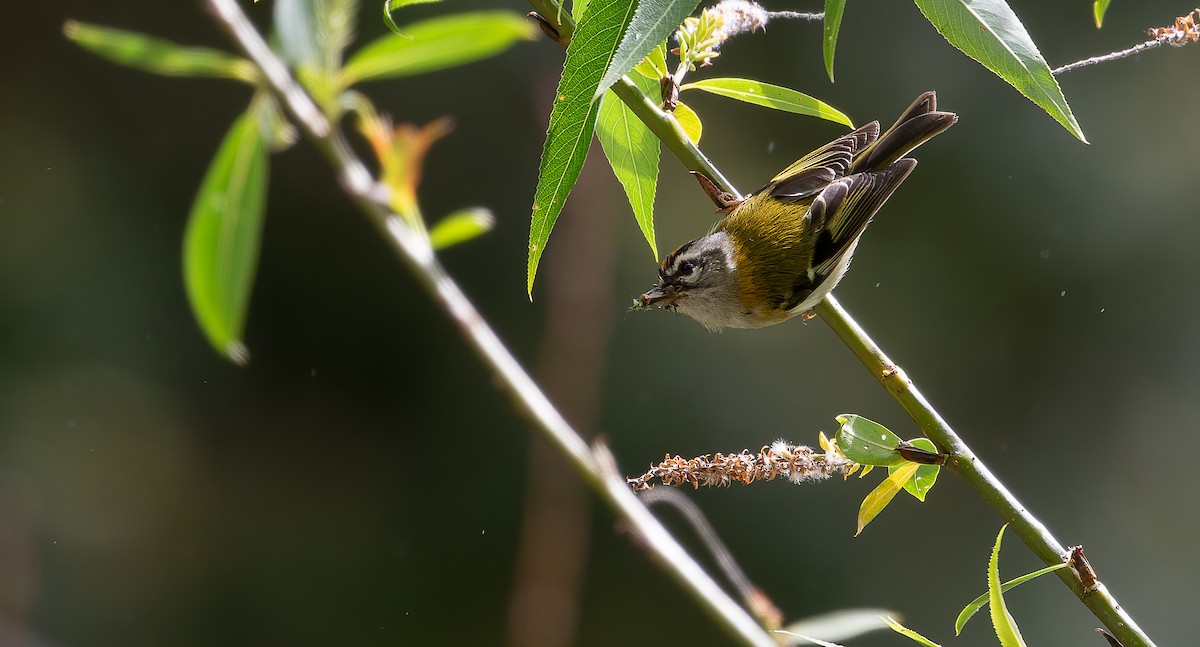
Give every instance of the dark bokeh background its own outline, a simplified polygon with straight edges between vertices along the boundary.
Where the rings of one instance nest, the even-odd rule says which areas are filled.
[[[504,641],[525,497],[530,430],[371,227],[346,202],[320,157],[302,145],[274,158],[264,247],[247,336],[254,361],[242,370],[219,359],[196,331],[183,294],[178,250],[192,195],[226,126],[246,104],[247,89],[228,82],[158,78],[115,66],[78,50],[59,35],[67,17],[223,48],[229,44],[195,3],[69,2],[6,4],[0,130],[0,636],[5,645],[330,645],[498,644]],[[810,91],[861,121],[892,118],[919,92],[933,87],[962,121],[920,152],[921,166],[872,227],[838,295],[1011,488],[1066,543],[1083,543],[1105,582],[1160,645],[1194,643],[1192,607],[1200,564],[1191,554],[1200,526],[1192,458],[1200,451],[1200,310],[1195,138],[1200,48],[1163,50],[1065,76],[1062,85],[1092,145],[1080,144],[1015,91],[948,46],[908,3],[850,3],[839,44],[836,86],[821,71],[818,25],[780,22],[727,46],[714,73],[750,76]],[[717,335],[667,314],[626,314],[629,299],[652,281],[655,266],[608,171],[599,163],[574,199],[618,241],[611,280],[604,264],[556,261],[546,270],[613,285],[597,328],[609,330],[597,424],[630,474],[666,452],[688,454],[757,447],[781,436],[810,444],[841,412],[859,412],[912,437],[913,425],[819,320]],[[984,585],[985,560],[1000,521],[963,483],[948,474],[925,505],[902,499],[854,540],[856,506],[877,479],[795,487],[777,483],[694,494],[751,575],[791,619],[855,605],[895,608],[917,629],[951,644],[951,619]],[[453,114],[458,129],[431,152],[421,199],[430,216],[478,203],[496,211],[496,232],[444,254],[445,262],[519,357],[533,365],[550,306],[524,295],[526,227],[548,106],[563,52],[539,40],[488,61],[446,73],[366,86],[381,109],[415,123]],[[577,645],[723,643],[713,624],[628,541],[588,496],[592,518]],[[836,125],[699,96],[692,103],[705,120],[704,149],[744,191],[842,130]],[[1090,2],[1057,3],[1013,2],[1052,65],[1129,46],[1191,4],[1115,1],[1103,32],[1090,25]],[[1032,645],[1096,645],[1095,621],[1052,577],[1023,587],[1009,602]],[[675,161],[664,156],[657,222],[663,250],[705,231],[713,219],[705,199]],[[1032,570],[1037,562],[1011,537],[1002,560],[1007,575]],[[465,2],[406,9],[409,19],[492,3]],[[978,620],[961,644],[992,644],[986,620]],[[382,35],[373,4],[364,10],[363,37]],[[550,246],[574,226],[568,213]]]

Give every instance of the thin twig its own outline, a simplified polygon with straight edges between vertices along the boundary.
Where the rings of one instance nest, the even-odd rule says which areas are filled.
[[[1064,562],[1069,552],[1050,533],[1041,522],[1014,497],[941,417],[896,364],[892,362],[833,296],[829,295],[815,310],[862,362],[884,385],[926,435],[952,456],[948,465],[976,490],[985,501],[995,509],[1027,546],[1049,566]],[[736,189],[681,131],[659,125],[663,114],[652,101],[631,83],[624,89],[619,82],[613,90],[689,169],[705,173],[723,190],[739,196]],[[1128,647],[1151,647],[1155,644],[1138,626],[1100,582],[1096,591],[1087,592],[1068,569],[1061,569],[1058,575],[1104,625]],[[558,8],[557,0],[529,0],[544,15],[554,15]],[[565,14],[562,19],[573,29],[574,24]]]
[[[1132,56],[1147,50],[1162,46],[1165,41],[1157,40],[1149,40],[1133,47],[1123,50],[1104,55],[1081,60],[1054,69],[1050,72],[1056,76],[1080,68],[1102,63],[1113,61]]]
[[[729,634],[748,646],[775,647],[776,643],[737,602],[727,595],[653,516],[626,485],[605,448],[590,449],[564,419],[495,334],[433,254],[426,238],[415,233],[403,220],[376,201],[372,177],[341,136],[294,79],[233,0],[207,0],[215,16],[240,47],[262,71],[270,87],[319,150],[329,159],[350,198],[384,234],[423,286],[446,311],[486,366],[492,371],[517,404],[564,455],[615,513],[629,521],[643,536],[669,574],[687,590]]]

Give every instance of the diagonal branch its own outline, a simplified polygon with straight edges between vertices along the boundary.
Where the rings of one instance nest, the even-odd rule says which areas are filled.
[[[309,138],[335,168],[342,186],[356,206],[377,226],[420,283],[451,318],[484,364],[493,372],[518,407],[569,461],[613,512],[636,528],[668,573],[695,598],[717,623],[742,644],[761,647],[776,647],[775,641],[731,598],[701,568],[637,498],[617,470],[612,456],[604,446],[589,448],[527,374],[438,261],[425,237],[417,233],[378,200],[375,184],[369,172],[351,150],[338,128],[330,123],[245,16],[235,0],[208,0],[208,5],[220,23],[263,74],[267,84]]]

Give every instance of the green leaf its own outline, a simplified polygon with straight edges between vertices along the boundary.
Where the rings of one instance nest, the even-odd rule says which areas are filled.
[[[832,83],[834,80],[834,61],[836,44],[845,7],[845,0],[825,0],[823,28],[823,52],[825,67]]]
[[[1004,601],[998,573],[998,558],[1003,535],[1008,524],[1004,524],[998,534],[988,565],[988,584],[989,608],[994,629],[1002,647],[1027,647],[1015,622]]]
[[[699,117],[690,107],[679,101],[673,113],[674,118],[692,143],[698,145],[702,135],[703,128],[702,123]]]
[[[854,536],[859,535],[862,531],[880,512],[888,506],[898,492],[902,490],[904,485],[912,476],[920,465],[913,463],[907,463],[899,467],[874,489],[869,493],[860,506],[858,517],[858,526]]]
[[[669,74],[666,61],[666,45],[664,41],[650,51],[645,58],[633,68],[640,74],[657,82]],[[651,96],[656,96],[662,92],[657,87]]]
[[[495,218],[489,210],[482,208],[471,208],[455,212],[438,221],[429,231],[430,243],[435,250],[440,250],[472,239],[493,229],[495,224]]]
[[[256,69],[250,61],[213,49],[183,46],[169,41],[134,32],[114,29],[72,21],[64,23],[64,35],[85,49],[116,63],[162,75],[177,76],[228,78],[254,83],[258,77]]]
[[[774,630],[770,632],[778,635],[787,636],[794,639],[786,642],[787,645],[805,645],[814,644],[820,647],[843,647],[842,645],[822,640],[787,630]]]
[[[1002,0],[915,0],[920,10],[946,40],[1010,84],[1025,96],[1042,108],[1072,134],[1085,143],[1085,138],[1056,80],[1046,62],[1012,9]]]
[[[231,127],[208,170],[195,200],[186,228],[183,253],[183,267],[186,291],[194,314],[202,330],[215,349],[236,363],[243,364],[249,359],[242,339],[258,258],[265,206],[265,189],[268,170],[267,145],[260,126],[262,102],[256,101]]]
[[[636,4],[636,8],[621,41],[612,57],[594,95],[596,99],[619,79],[631,70],[651,52],[659,43],[663,43],[695,9],[700,0],[639,0]]]
[[[904,489],[915,498],[923,502],[929,490],[933,487],[940,472],[940,465],[921,464],[909,481],[904,484]],[[910,441],[910,445],[932,452],[938,452],[936,446],[929,438],[918,438]],[[897,467],[889,467],[889,474]]]
[[[577,24],[585,14],[589,3],[588,0],[574,0],[572,3],[571,16]],[[561,10],[561,3],[560,8]]]
[[[757,105],[787,112],[818,117],[854,128],[852,121],[841,112],[821,101],[792,89],[748,79],[734,78],[712,78],[682,85],[680,91],[696,89]]]
[[[849,460],[866,465],[878,465],[897,466],[908,464],[896,450],[901,441],[897,435],[878,423],[856,414],[842,414],[835,418],[842,426],[833,438],[838,447]]]
[[[1093,11],[1095,22],[1097,29],[1101,29],[1104,16],[1110,3],[1110,0],[1094,0],[1093,7]]]
[[[386,26],[394,33],[399,34],[403,33],[392,17],[392,12],[405,6],[417,4],[423,4],[440,2],[442,0],[385,0],[383,7],[383,18]]]
[[[939,647],[941,646],[913,630],[906,627],[889,617],[885,619],[889,627],[895,632],[901,635],[909,638],[913,641],[925,647]]]
[[[587,12],[577,26],[567,51],[563,74],[557,89],[542,154],[531,217],[527,274],[527,291],[532,299],[532,289],[538,265],[551,231],[578,176],[586,156],[597,119],[600,101],[593,100],[600,79],[632,14],[632,5],[626,0],[590,0]]]
[[[624,189],[638,224],[657,262],[658,256],[654,228],[654,202],[659,169],[660,147],[659,141],[628,107],[609,90],[605,95],[600,109],[596,129],[596,133],[611,167]],[[631,80],[645,92],[654,92],[657,88],[657,83],[639,75],[632,75]]]
[[[955,635],[960,635],[962,630],[973,615],[989,601],[990,592],[985,592],[964,607],[957,618],[955,624]],[[1002,584],[1001,591],[1006,592],[1019,585],[1041,576],[1070,566],[1066,561],[1062,563],[1047,567],[1019,577]]]
[[[884,617],[893,612],[884,609],[870,608],[847,608],[806,617],[787,624],[782,630],[799,635],[820,636],[823,640],[838,641],[852,640],[868,633],[887,628]]]
[[[536,28],[524,16],[508,11],[479,11],[435,18],[405,26],[403,34],[389,34],[374,41],[351,56],[342,72],[342,87],[347,87],[361,81],[392,78],[428,72],[469,63],[489,57],[501,52],[520,40],[533,40]]]

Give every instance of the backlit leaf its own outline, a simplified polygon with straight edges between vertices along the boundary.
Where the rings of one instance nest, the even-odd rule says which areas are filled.
[[[989,609],[994,629],[1002,647],[1027,647],[1015,622],[1005,603],[998,573],[998,558],[1003,535],[1007,525],[1006,523],[998,533],[988,565],[987,575],[988,579]]]
[[[654,204],[659,167],[660,142],[627,106],[610,91],[605,94],[599,113],[596,129],[596,133],[611,167],[624,189],[638,224],[657,262],[658,256],[654,228]],[[645,92],[657,91],[657,83],[639,75],[631,75],[631,80]]]
[[[860,506],[858,517],[858,526],[854,536],[856,536],[891,502],[897,493],[903,489],[905,483],[912,477],[919,465],[914,463],[907,463],[895,470],[871,492],[867,496]]]
[[[681,91],[693,89],[700,90],[761,106],[792,113],[813,116],[843,124],[853,129],[853,123],[847,116],[825,103],[807,95],[788,88],[748,79],[736,78],[712,78],[685,84],[680,87]]]
[[[461,65],[489,57],[505,50],[518,41],[534,39],[536,28],[523,15],[507,11],[482,11],[439,17],[403,26],[403,33],[388,34],[374,41],[351,56],[342,72],[342,86],[347,87],[361,81],[392,78],[428,72]]]
[[[235,363],[243,364],[249,359],[242,338],[257,266],[265,205],[265,189],[268,170],[267,143],[261,132],[259,104],[257,100],[249,110],[236,120],[227,134],[207,172],[196,198],[186,227],[183,255],[183,266],[186,292],[194,314],[202,330],[215,349]]]
[[[104,58],[123,65],[162,75],[230,78],[253,83],[257,78],[256,69],[250,61],[213,49],[183,46],[169,41],[134,32],[108,28],[69,20],[64,26],[64,35],[82,47]]]
[[[693,144],[699,144],[703,130],[702,123],[699,117],[690,107],[679,101],[673,113],[675,119]]]

